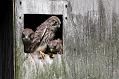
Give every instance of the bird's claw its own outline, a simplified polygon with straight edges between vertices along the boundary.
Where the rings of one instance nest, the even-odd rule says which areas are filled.
[[[39,59],[44,59],[45,57],[45,53],[41,51],[40,50],[40,54]]]
[[[55,58],[54,57],[53,53],[49,53],[49,57],[51,58]]]

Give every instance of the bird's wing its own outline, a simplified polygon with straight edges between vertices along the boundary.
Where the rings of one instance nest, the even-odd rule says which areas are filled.
[[[58,18],[53,16],[49,18],[39,26],[37,28],[35,32],[34,36],[31,47],[31,53],[35,51],[34,50],[40,45],[43,45],[48,42],[48,41],[54,37],[54,32],[51,30],[55,27],[51,27],[59,20],[57,20]],[[54,21],[55,21],[55,22],[54,23]]]
[[[42,29],[43,24],[42,26],[39,26],[40,28],[36,30],[35,35],[34,33],[34,38],[32,42],[31,48],[31,52],[32,52],[39,46],[41,42],[44,37],[45,34],[47,30],[48,29],[43,27]]]

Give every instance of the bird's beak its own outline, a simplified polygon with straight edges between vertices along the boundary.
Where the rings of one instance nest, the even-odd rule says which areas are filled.
[[[28,39],[28,36],[24,37],[27,39]]]
[[[22,39],[25,41],[30,41],[30,38],[27,36],[24,36],[26,37]]]

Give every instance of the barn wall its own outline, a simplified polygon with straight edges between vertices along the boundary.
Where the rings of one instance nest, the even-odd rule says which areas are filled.
[[[119,4],[118,6],[119,1],[117,0],[71,0],[67,0],[68,4],[67,11],[67,24],[64,28],[64,53],[62,57],[61,56],[62,62],[60,69],[55,62],[45,73],[41,73],[41,76],[35,67],[37,65],[28,65],[29,62],[24,62],[25,58],[25,56],[23,52],[21,47],[22,47],[21,43],[22,43],[19,36],[20,30],[15,31],[18,33],[16,39],[17,39],[16,46],[17,44],[15,59],[16,65],[15,69],[16,69],[15,79],[40,79],[38,78],[45,79],[118,79],[119,75],[119,59],[118,55],[119,49],[118,51],[119,41],[118,37],[119,29],[118,25],[119,18],[118,13],[119,15]],[[15,28],[23,29],[19,27],[22,26],[24,25],[19,22],[21,21],[16,22],[18,27]],[[18,10],[21,8],[19,2],[19,0],[16,0],[17,8],[20,8],[16,10]],[[17,16],[16,19],[18,20],[20,14],[19,12]],[[54,13],[54,8],[52,4],[51,8]],[[54,0],[53,0],[51,1],[56,1]]]
[[[119,75],[119,70],[118,59],[119,61],[118,54],[118,45],[119,47],[118,38],[119,37],[118,34],[119,30],[118,26],[119,16],[118,17],[119,6],[117,5],[119,2],[118,0],[75,0],[69,0],[69,4],[68,15],[69,15],[68,19],[70,24],[66,27],[69,27],[68,31],[66,35],[67,36],[66,39],[67,39],[66,43],[67,49],[66,48],[67,53],[66,57],[68,62],[68,65],[70,69],[70,74],[72,74],[72,78],[75,79],[118,79]]]
[[[68,74],[65,68],[67,66],[62,64],[65,64],[64,60],[63,60],[61,55],[56,55],[54,59],[50,59],[46,57],[48,57],[47,55],[43,61],[45,61],[46,65],[44,64],[42,64],[42,60],[36,58],[33,60],[30,54],[28,54],[24,53],[24,48],[21,36],[24,28],[24,14],[48,14],[59,15],[63,15],[63,28],[64,26],[63,32],[65,29],[65,27],[67,23],[67,18],[66,20],[67,14],[67,8],[64,6],[67,5],[67,1],[45,1],[35,0],[31,1],[27,0],[20,0],[22,1],[16,0],[15,3],[15,31],[14,29],[15,35],[15,58],[14,56],[15,60],[15,79],[40,79],[38,78],[44,79],[48,79],[61,78],[65,79],[67,77],[68,79]],[[47,64],[48,61],[48,63],[52,62],[53,61],[52,65]]]

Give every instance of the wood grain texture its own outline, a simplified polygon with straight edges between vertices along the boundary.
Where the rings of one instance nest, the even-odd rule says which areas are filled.
[[[67,17],[67,8],[64,6],[67,5],[67,1],[49,1],[33,0],[20,0],[22,1],[16,0],[15,3],[15,30],[16,28],[15,33],[16,46],[15,59],[15,79],[46,79],[62,78],[65,79],[66,77],[67,76],[63,74],[67,74],[66,71],[67,70],[63,68],[66,66],[62,64],[66,64],[64,63],[61,55],[56,55],[54,59],[50,59],[49,56],[46,55],[45,60],[44,59],[45,64],[42,63],[42,60],[38,60],[37,57],[33,60],[31,56],[32,55],[26,54],[24,53],[24,49],[21,37],[22,32],[24,28],[24,14],[48,14],[59,15],[63,15],[63,27],[65,27],[67,22],[68,21],[64,18]],[[51,63],[53,64],[50,64]]]
[[[52,1],[30,0],[23,0],[21,5],[19,4],[20,0],[16,0],[16,40],[17,40],[16,44],[16,48],[17,50],[15,54],[16,62],[16,78],[14,79],[39,79],[37,78],[46,79],[118,79],[119,77],[119,33],[119,4],[118,6],[119,2],[118,0],[67,0],[66,3],[68,2],[68,6],[66,10],[65,5],[65,1],[51,0]],[[51,68],[47,69],[45,69],[49,71],[47,71],[41,75],[36,71],[39,69],[35,69],[35,66],[31,66],[33,65],[26,63],[29,61],[25,62],[24,63],[25,56],[23,52],[23,45],[21,42],[20,37],[21,31],[23,28],[23,14],[32,14],[30,13],[37,14],[50,14],[48,13],[55,14],[63,14],[68,19],[63,18],[64,20],[63,35],[64,53],[62,58],[61,56],[62,63],[60,67],[60,69],[57,65],[56,67],[57,63],[53,64]],[[20,15],[22,19],[18,19]],[[26,67],[23,66],[28,66]],[[24,74],[21,73],[26,73]]]
[[[118,65],[118,41],[118,23],[119,19],[117,15],[118,15],[118,1],[116,0],[110,1],[112,0],[74,0],[69,0],[70,4],[69,2],[70,7],[68,10],[68,15],[70,20],[70,24],[69,28],[73,29],[71,33],[69,29],[69,32],[67,32],[72,34],[67,34],[67,48],[68,52],[74,52],[72,53],[68,53],[68,59],[67,57],[68,62],[68,65],[71,70],[72,76],[73,79],[118,79],[119,76],[118,71],[119,66]],[[78,5],[78,9],[77,7]]]

